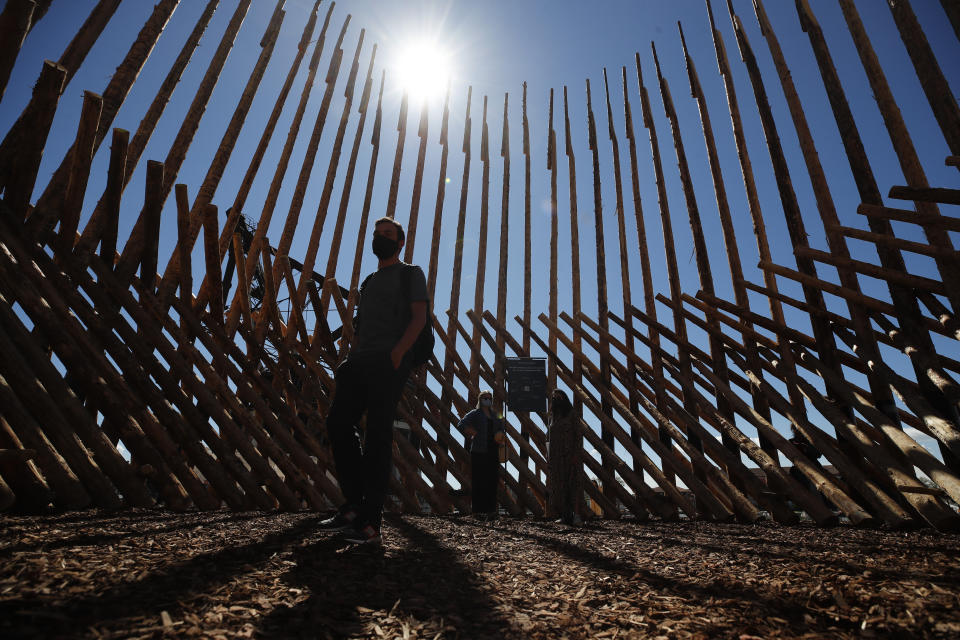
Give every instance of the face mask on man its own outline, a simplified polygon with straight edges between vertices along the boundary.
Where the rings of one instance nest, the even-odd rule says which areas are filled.
[[[486,407],[488,408],[492,406],[492,399],[488,398],[484,398],[480,400],[481,406]]]
[[[372,249],[375,255],[380,259],[386,259],[391,257],[397,252],[398,246],[398,242],[383,235],[376,234],[373,238],[372,243]]]

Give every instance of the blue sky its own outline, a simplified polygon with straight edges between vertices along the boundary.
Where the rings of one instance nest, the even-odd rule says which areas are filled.
[[[522,310],[523,164],[520,107],[522,82],[528,82],[531,138],[534,265],[533,316],[547,309],[549,241],[549,173],[545,164],[548,91],[568,86],[578,181],[584,311],[592,315],[596,308],[591,154],[587,145],[584,80],[591,80],[599,140],[610,309],[622,313],[612,164],[603,101],[603,69],[607,67],[623,166],[629,167],[621,104],[620,66],[626,66],[640,162],[641,190],[656,291],[668,294],[660,224],[647,132],[642,128],[633,53],[639,52],[659,137],[683,288],[692,295],[700,288],[669,127],[659,97],[649,43],[654,42],[677,109],[719,296],[733,299],[696,103],[689,93],[676,23],[681,20],[708,102],[747,280],[762,282],[721,80],[717,71],[704,3],[700,0],[571,2],[542,0],[470,2],[341,0],[335,7],[318,76],[268,236],[276,244],[324,87],[322,80],[336,36],[347,12],[353,16],[344,43],[345,57],[291,254],[298,259],[305,251],[342,105],[343,86],[361,27],[367,30],[359,66],[363,74],[374,42],[379,46],[374,78],[385,68],[384,120],[372,215],[384,210],[393,160],[400,93],[391,64],[405,44],[425,34],[438,36],[452,52],[451,139],[436,310],[446,310],[463,159],[460,149],[468,85],[473,87],[473,151],[460,309],[472,308],[480,202],[480,118],[483,96],[488,96],[491,152],[490,213],[485,308],[496,309],[502,161],[498,154],[505,92],[509,94],[512,162],[510,272],[506,283],[510,317]],[[859,201],[806,35],[801,31],[793,2],[769,0],[766,5],[800,93],[843,225],[867,228],[855,209]],[[856,3],[912,135],[931,185],[957,188],[957,171],[942,164],[948,153],[885,2],[861,0]],[[65,93],[46,150],[38,184],[42,188],[74,138],[83,90],[102,91],[154,3],[125,1]],[[272,0],[254,0],[179,178],[194,197],[260,50],[258,44],[275,4]],[[837,3],[811,0],[842,78],[882,192],[905,183]],[[288,0],[280,41],[214,201],[223,212],[230,206],[294,54],[313,0]],[[0,107],[0,131],[6,131],[26,104],[43,58],[58,59],[71,35],[93,7],[94,0],[58,0],[26,40]],[[223,0],[148,146],[123,201],[120,238],[125,239],[141,207],[146,159],[163,160],[238,0]],[[714,11],[730,57],[773,254],[778,263],[794,267],[775,183],[745,68],[740,62],[724,2],[714,1]],[[827,248],[792,124],[749,1],[734,0],[764,75],[812,247]],[[185,0],[175,13],[113,126],[134,130],[206,2]],[[913,0],[915,10],[954,90],[960,85],[960,46],[937,0]],[[427,266],[439,161],[440,99],[429,102],[430,130],[415,262]],[[244,213],[257,220],[305,77],[303,64]],[[359,157],[337,277],[348,281],[370,150],[371,113]],[[566,158],[559,156],[560,309],[570,309],[569,213]],[[417,149],[417,110],[411,107],[396,218],[407,222]],[[623,174],[633,304],[640,306],[642,294],[629,175]],[[357,115],[353,110],[317,264],[325,264]],[[84,223],[105,186],[109,142],[97,154],[80,225]],[[177,217],[170,197],[162,217],[161,266],[172,249]],[[939,278],[931,261],[905,254],[911,272]],[[877,263],[874,248],[850,239],[853,257]],[[861,277],[864,291],[887,300],[886,285]],[[895,224],[899,237],[923,241],[921,229]],[[800,288],[781,279],[781,291],[800,299]],[[808,332],[807,318],[791,313],[790,324]],[[828,306],[846,315],[845,304],[828,296]],[[820,265],[820,276],[836,282],[835,270]],[[906,359],[889,352],[890,363],[904,370]],[[768,313],[763,300],[753,297],[754,311]],[[563,151],[562,121],[557,120],[558,144]],[[199,249],[193,261],[198,275],[203,263]],[[362,272],[376,264],[368,251]],[[705,346],[703,335],[691,330],[693,341]],[[660,306],[660,318],[670,325],[668,310]],[[320,7],[321,21],[330,3]]]

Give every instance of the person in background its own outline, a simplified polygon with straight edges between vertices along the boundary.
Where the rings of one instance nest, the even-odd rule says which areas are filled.
[[[547,436],[548,456],[547,490],[548,494],[548,517],[557,518],[565,524],[577,525],[582,522],[577,510],[581,487],[581,467],[579,437],[573,407],[567,395],[562,390],[556,389],[551,396],[550,417]]]
[[[495,514],[497,509],[497,491],[499,463],[498,449],[505,441],[503,422],[494,410],[492,391],[484,390],[479,393],[477,407],[465,415],[457,425],[467,440],[467,448],[471,453],[472,510],[474,514],[489,516]]]

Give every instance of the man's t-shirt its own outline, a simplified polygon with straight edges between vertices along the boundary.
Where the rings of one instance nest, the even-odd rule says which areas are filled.
[[[357,354],[390,351],[402,337],[410,321],[410,303],[429,300],[424,273],[420,267],[399,262],[393,265],[380,269],[369,276],[361,288],[358,309],[360,321],[359,330],[350,353]],[[405,299],[403,287],[404,269],[409,269],[409,299]]]

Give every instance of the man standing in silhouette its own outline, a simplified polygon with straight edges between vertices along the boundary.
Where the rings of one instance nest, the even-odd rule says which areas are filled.
[[[325,530],[346,531],[345,540],[360,544],[380,544],[382,511],[391,473],[393,425],[395,410],[410,370],[409,352],[427,321],[428,296],[424,274],[419,267],[401,262],[399,255],[404,245],[405,235],[402,224],[384,216],[375,222],[371,248],[378,259],[378,269],[364,280],[360,287],[355,337],[349,356],[338,368],[335,375],[336,389],[333,404],[327,417],[327,427],[339,483],[346,500],[336,514],[320,524]],[[367,415],[365,435],[361,435],[358,424],[364,411]]]

